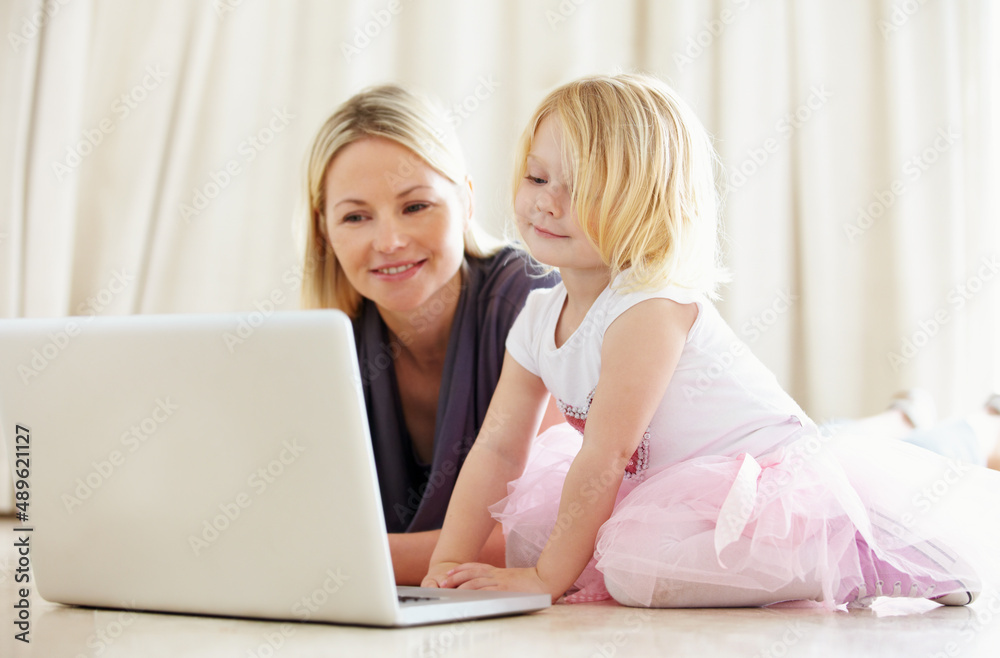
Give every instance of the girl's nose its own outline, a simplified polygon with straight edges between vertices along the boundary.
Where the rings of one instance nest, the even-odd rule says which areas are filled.
[[[559,216],[559,203],[554,192],[547,190],[539,190],[534,203],[537,211],[555,216]]]

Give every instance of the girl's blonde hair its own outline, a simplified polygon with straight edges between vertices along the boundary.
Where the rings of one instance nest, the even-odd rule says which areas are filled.
[[[467,176],[464,159],[456,136],[445,115],[427,99],[396,85],[382,85],[363,90],[345,102],[327,119],[313,140],[307,166],[306,185],[307,211],[301,301],[302,308],[336,308],[355,318],[360,306],[361,295],[348,281],[326,235],[325,216],[325,180],[330,164],[343,148],[354,142],[367,137],[382,137],[398,143],[451,182],[466,190]],[[496,250],[491,241],[471,221],[463,237],[466,257],[484,257]],[[386,176],[399,175],[403,172],[386,172]]]
[[[542,101],[521,137],[516,154],[514,194],[526,175],[526,161],[535,133],[543,119],[551,115],[559,120],[563,136],[565,169],[572,177],[572,206],[583,229],[614,277],[630,268],[627,289],[649,288],[668,284],[696,290],[714,298],[719,284],[729,279],[727,271],[721,266],[719,244],[719,201],[715,183],[716,158],[711,139],[689,106],[663,82],[641,74],[585,77],[557,88]]]

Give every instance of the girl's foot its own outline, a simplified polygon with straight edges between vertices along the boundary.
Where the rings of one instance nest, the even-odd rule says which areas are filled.
[[[927,390],[919,388],[908,389],[894,395],[888,407],[890,411],[894,410],[900,413],[912,429],[922,429],[930,427],[936,422],[937,416],[936,406],[933,397]]]
[[[916,429],[932,425],[935,421],[936,411],[932,395],[923,389],[913,389],[896,393],[883,413],[850,422],[849,427],[853,431],[890,440],[903,440]]]
[[[989,451],[987,459],[987,467],[996,470],[1000,470],[1000,393],[993,393],[983,406],[991,422],[995,427],[994,440],[993,449]]]
[[[987,412],[991,414],[1000,416],[1000,393],[994,393],[986,402],[984,406]]]

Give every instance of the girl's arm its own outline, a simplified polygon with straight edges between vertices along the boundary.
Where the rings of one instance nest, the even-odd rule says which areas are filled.
[[[461,469],[449,503],[440,537],[431,557],[429,570],[423,586],[440,586],[445,574],[452,566],[477,559],[495,524],[487,508],[507,495],[506,484],[523,473],[531,442],[538,430],[549,395],[541,380],[514,360],[508,352],[505,356],[499,380],[481,429]]]
[[[533,573],[522,569],[497,569],[484,565],[463,565],[448,576],[447,585],[474,588],[501,589],[522,589],[536,581],[556,600],[574,583],[593,555],[598,530],[611,515],[624,469],[639,443],[664,395],[680,357],[687,335],[697,315],[695,304],[683,305],[664,299],[642,301],[622,314],[606,331],[602,347],[602,371],[588,414],[582,448],[570,467],[563,487],[556,526],[541,554]]]

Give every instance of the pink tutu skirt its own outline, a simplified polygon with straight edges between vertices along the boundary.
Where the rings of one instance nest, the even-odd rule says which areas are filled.
[[[834,434],[814,433],[758,457],[748,455],[699,457],[644,472],[642,478],[622,480],[613,512],[598,532],[594,556],[565,599],[572,603],[613,598],[625,605],[652,607],[721,607],[756,606],[790,600],[816,600],[832,607],[847,602],[865,580],[858,547],[861,539],[880,559],[907,574],[937,582],[956,580],[979,592],[996,587],[1000,581],[1000,472],[952,461],[913,445],[840,431]],[[523,476],[508,484],[508,496],[491,507],[492,515],[503,524],[509,567],[534,565],[555,526],[563,482],[582,441],[580,434],[566,424],[553,427],[537,438]]]

